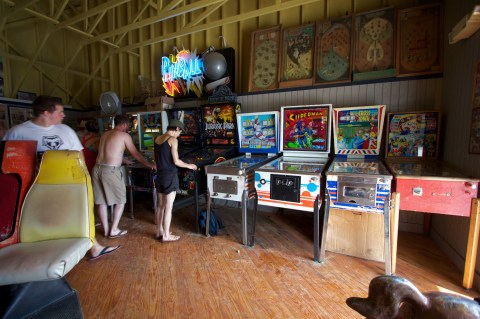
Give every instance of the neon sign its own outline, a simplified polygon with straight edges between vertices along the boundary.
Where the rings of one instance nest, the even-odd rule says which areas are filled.
[[[203,59],[196,55],[196,50],[192,53],[184,49],[175,55],[171,54],[167,58],[166,56],[162,57],[161,69],[163,86],[167,95],[171,96],[180,95],[186,95],[192,91],[199,97],[202,95],[203,85],[203,69],[204,71]]]

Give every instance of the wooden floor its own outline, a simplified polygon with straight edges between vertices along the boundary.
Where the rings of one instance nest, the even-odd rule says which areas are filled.
[[[225,225],[220,236],[207,238],[195,232],[195,214],[193,205],[174,212],[172,231],[182,237],[179,242],[162,244],[154,239],[155,229],[150,201],[136,200],[136,219],[122,218],[121,227],[130,231],[126,237],[115,239],[105,239],[97,228],[97,239],[103,244],[121,244],[122,248],[117,252],[94,261],[83,260],[67,275],[67,279],[73,288],[78,291],[85,318],[309,318],[363,318],[345,304],[345,299],[352,296],[366,296],[369,282],[373,277],[384,274],[384,264],[328,252],[325,264],[313,263],[312,217],[307,213],[292,211],[259,212],[255,248],[244,247],[241,243],[241,211],[232,201],[226,206],[217,204],[215,211],[222,219]],[[462,275],[427,236],[400,232],[399,239],[397,274],[410,280],[423,292],[440,290],[474,297],[480,295],[475,291],[466,291],[461,287]]]

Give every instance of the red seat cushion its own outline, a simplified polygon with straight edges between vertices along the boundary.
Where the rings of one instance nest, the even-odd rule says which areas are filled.
[[[19,199],[20,191],[20,177],[16,174],[6,174],[0,173],[0,242],[10,237],[14,232],[16,223],[17,213],[17,207]]]

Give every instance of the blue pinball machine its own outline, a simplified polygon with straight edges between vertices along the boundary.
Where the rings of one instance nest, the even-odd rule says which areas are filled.
[[[251,245],[254,246],[257,205],[263,205],[312,212],[313,216],[314,240],[314,261],[318,261],[319,255],[319,216],[321,208],[324,186],[324,180],[323,175],[329,161],[332,112],[332,104],[316,104],[318,105],[286,106],[281,107],[280,151],[284,152],[282,156],[260,167],[255,170],[255,182],[256,204],[252,228]]]
[[[322,236],[320,261],[324,262],[327,237],[327,229],[329,216],[331,208],[371,213],[382,214],[384,218],[384,239],[385,271],[387,275],[391,275],[390,232],[390,197],[391,185],[393,177],[379,158],[386,105],[374,105],[372,106],[365,106],[338,108],[333,108],[333,129],[335,152],[335,156],[326,173],[326,183],[327,190],[325,198],[326,203],[325,207]]]
[[[278,157],[279,149],[279,111],[273,111],[271,112],[243,113],[237,115],[237,123],[239,140],[238,149],[243,155],[221,162],[206,166],[205,171],[207,175],[207,205],[206,234],[208,237],[209,231],[210,213],[211,203],[212,199],[219,199],[241,203],[242,219],[242,239],[243,245],[248,245],[248,223],[247,214],[249,199],[253,199],[254,189],[254,169],[255,169]]]

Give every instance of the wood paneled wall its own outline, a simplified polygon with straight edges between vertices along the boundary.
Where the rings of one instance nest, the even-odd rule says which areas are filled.
[[[260,94],[242,95],[238,96],[238,101],[242,106],[242,112],[256,112],[276,110],[280,110],[280,106],[295,105],[302,105],[324,103],[331,103],[335,107],[357,106],[364,105],[383,104],[387,105],[387,112],[425,110],[440,110],[441,106],[442,84],[442,78],[428,78],[430,79],[408,80],[400,80],[391,82],[387,82],[342,86],[325,88],[319,87],[306,90],[289,90],[278,92],[273,92]],[[175,105],[179,107],[196,106],[206,102],[198,101],[186,101],[177,100]]]

